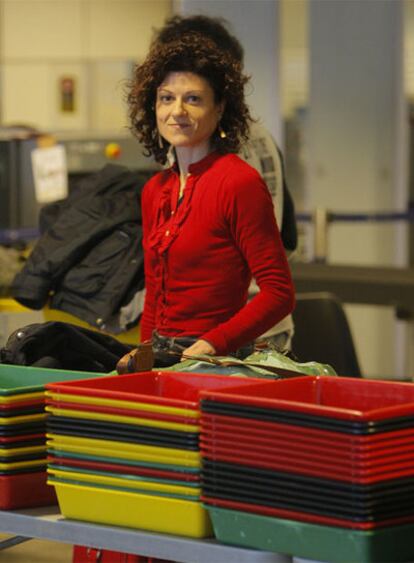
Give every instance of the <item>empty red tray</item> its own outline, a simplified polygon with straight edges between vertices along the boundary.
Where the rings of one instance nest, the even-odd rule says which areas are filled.
[[[243,434],[250,435],[264,435],[269,436],[282,434],[290,436],[294,439],[302,437],[311,440],[317,440],[329,444],[340,444],[349,447],[371,444],[376,444],[380,445],[389,441],[400,439],[414,440],[414,428],[407,428],[400,430],[395,430],[373,434],[367,434],[357,435],[297,425],[272,422],[239,417],[230,417],[225,415],[209,414],[203,412],[200,421],[202,432],[206,433],[212,431],[218,430],[227,431],[237,431]]]
[[[350,442],[331,439],[327,440],[316,435],[314,436],[306,434],[286,432],[273,432],[266,430],[254,430],[250,431],[243,427],[238,429],[234,428],[230,430],[218,425],[211,425],[204,423],[201,429],[201,439],[212,441],[230,440],[248,445],[252,444],[263,443],[290,442],[294,446],[299,448],[304,447],[320,448],[322,450],[332,450],[357,454],[381,452],[385,453],[402,449],[406,446],[414,446],[414,430],[411,434],[404,436],[397,436],[393,438],[394,433],[386,433],[392,435],[387,439],[379,441],[370,441]]]
[[[414,418],[414,386],[410,383],[368,380],[344,377],[320,376],[306,376],[286,380],[268,381],[226,390],[203,391],[199,398],[224,402],[263,407],[273,409],[295,411],[304,414],[311,414],[326,417],[357,421],[374,421],[412,415]]]
[[[191,409],[198,409],[199,399],[199,392],[204,389],[220,389],[228,387],[237,387],[250,386],[252,381],[261,381],[257,379],[204,374],[156,372],[152,371],[133,374],[109,376],[78,381],[71,381],[47,384],[46,388],[56,393],[67,393],[79,395],[110,398],[114,399],[140,402]]]
[[[264,448],[247,449],[236,445],[212,445],[201,443],[199,448],[204,456],[211,458],[226,456],[227,460],[231,457],[234,463],[238,460],[249,460],[253,463],[271,463],[276,468],[294,472],[297,467],[319,468],[336,474],[353,475],[368,475],[381,473],[403,467],[409,469],[410,464],[414,475],[414,453],[412,452],[381,458],[356,460],[349,456],[338,457],[333,454],[329,456],[323,456],[316,453],[288,451],[282,449],[277,451]]]
[[[265,469],[289,472],[293,474],[304,475],[323,478],[331,480],[364,484],[365,483],[369,484],[387,480],[396,479],[414,476],[414,464],[411,460],[407,463],[399,463],[377,468],[374,470],[360,470],[352,468],[342,468],[337,466],[331,467],[325,462],[321,462],[298,460],[294,461],[281,457],[272,460],[259,458],[259,456],[246,455],[244,456],[235,454],[218,452],[207,452],[202,449],[202,457],[214,461],[227,462],[253,468]]]
[[[247,451],[252,452],[257,450],[277,453],[281,451],[314,456],[320,458],[326,458],[329,463],[333,457],[337,460],[343,460],[354,463],[372,461],[379,459],[384,461],[402,455],[414,454],[414,444],[412,439],[393,442],[387,442],[385,446],[376,444],[372,445],[368,444],[363,447],[355,448],[344,447],[340,444],[323,444],[313,440],[293,439],[289,436],[257,436],[253,438],[239,434],[229,434],[222,432],[202,432],[199,442],[208,448],[221,447],[227,448],[235,453],[239,451],[243,452]]]

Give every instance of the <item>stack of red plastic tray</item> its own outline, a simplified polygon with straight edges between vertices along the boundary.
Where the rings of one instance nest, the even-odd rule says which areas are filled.
[[[200,537],[212,534],[210,520],[200,501],[200,478],[201,458],[199,448],[199,389],[219,388],[251,384],[249,380],[216,375],[181,373],[145,372],[137,374],[117,375],[88,381],[56,383],[47,385],[49,483],[55,486],[62,513],[70,518]]]
[[[352,538],[352,531],[374,531],[406,524],[414,531],[414,384],[319,376],[308,376],[288,380],[260,383],[238,389],[201,392],[201,450],[203,458],[202,486],[204,502],[210,506],[322,526],[338,527],[349,530],[348,538]],[[305,550],[304,555],[315,556]]]
[[[46,440],[45,436],[46,422],[44,384],[51,381],[72,379],[86,377],[93,377],[94,373],[75,372],[1,364],[0,369],[0,509],[21,508],[52,504],[56,502],[54,490],[46,484]]]

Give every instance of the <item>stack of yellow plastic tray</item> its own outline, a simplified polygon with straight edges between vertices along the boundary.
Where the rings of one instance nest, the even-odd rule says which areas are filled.
[[[250,379],[211,375],[179,373],[148,372],[73,383],[51,384],[47,386],[49,483],[55,486],[61,510],[65,517],[108,524],[125,526],[194,537],[208,537],[212,532],[208,514],[200,502],[201,458],[199,448],[199,412],[198,394],[201,389],[219,388],[251,383]]]
[[[93,373],[74,372],[1,364],[0,369],[0,509],[21,508],[56,503],[54,490],[46,485],[46,422],[44,385],[49,382],[86,377],[94,377]]]

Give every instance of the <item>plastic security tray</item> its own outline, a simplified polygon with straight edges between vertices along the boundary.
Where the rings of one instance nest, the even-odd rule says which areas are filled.
[[[4,510],[11,509],[34,507],[48,505],[56,504],[57,500],[53,488],[46,484],[46,471],[42,471],[34,470],[30,473],[26,468],[19,472],[15,471],[5,475],[0,475],[0,509]]]
[[[328,438],[324,435],[320,436],[318,431],[305,432],[303,428],[295,427],[296,432],[291,432],[293,426],[268,424],[262,429],[255,424],[255,428],[249,428],[244,425],[235,424],[230,427],[218,421],[209,421],[203,420],[201,426],[201,440],[208,442],[229,441],[247,446],[261,444],[265,447],[272,444],[277,445],[289,444],[293,447],[301,449],[307,449],[311,448],[323,451],[334,451],[340,455],[358,455],[383,453],[406,448],[414,444],[414,431],[402,434],[403,431],[386,433],[381,435],[385,439],[379,440],[371,440],[371,436],[366,436],[367,440],[337,440],[338,432]]]
[[[5,446],[16,444],[16,447],[22,442],[34,440],[40,440],[44,441],[45,436],[45,432],[38,432],[36,433],[32,433],[18,434],[14,436],[0,436],[0,447]]]
[[[209,516],[206,510],[197,502],[174,499],[113,490],[61,483],[56,483],[55,487],[61,511],[65,517],[73,519],[111,525],[131,527],[152,531],[192,537],[208,537],[212,535],[212,530]]]
[[[38,423],[46,420],[46,415],[43,411],[42,413],[33,414],[29,415],[13,416],[5,418],[4,417],[0,418],[0,428],[12,427],[16,425],[18,426],[22,424]]]
[[[278,518],[284,518],[305,522],[340,527],[345,529],[368,530],[372,530],[389,526],[410,523],[414,522],[414,515],[406,515],[379,521],[368,521],[364,520],[360,521],[325,515],[297,510],[289,508],[275,507],[268,506],[227,499],[213,497],[201,496],[202,501],[210,505],[268,516],[274,516]]]
[[[72,436],[68,436],[51,433],[47,435],[48,440],[52,441],[57,446],[66,445],[84,447],[109,449],[121,452],[130,452],[138,454],[142,453],[158,455],[170,457],[180,457],[191,460],[198,461],[200,460],[199,452],[188,451],[180,448],[175,448],[162,446],[154,446],[141,444],[129,443],[120,441],[100,439],[94,439]]]
[[[70,401],[62,400],[47,400],[47,404],[52,407],[59,409],[66,409],[115,415],[128,416],[134,416],[139,418],[161,420],[184,424],[198,425],[199,413],[195,411],[186,411],[193,416],[186,415],[186,416],[155,411],[157,410],[139,409],[134,404],[134,408],[127,408],[119,406],[111,406],[92,403],[93,398],[90,398],[90,402],[87,403],[74,400]],[[65,395],[60,395],[59,398],[65,398]]]
[[[176,477],[173,479],[167,479],[163,476],[148,474],[144,474],[128,470],[124,467],[123,471],[95,469],[90,469],[83,467],[78,467],[48,462],[48,469],[52,469],[71,473],[75,472],[90,476],[107,477],[113,477],[138,480],[147,483],[154,483],[158,485],[164,484],[165,485],[181,486],[194,491],[201,492],[199,480],[182,480],[182,477]]]
[[[96,472],[109,472],[125,474],[139,475],[148,478],[156,478],[160,480],[186,482],[197,484],[201,481],[199,473],[194,473],[186,471],[168,470],[158,469],[147,467],[130,465],[119,463],[114,463],[64,457],[58,457],[50,455],[47,460],[49,465],[53,467],[58,467],[76,470],[85,470]]]
[[[92,445],[92,442],[100,442],[96,440],[70,437],[70,441],[66,442],[61,439],[67,437],[59,436],[59,440],[54,439],[47,442],[48,448],[56,448],[63,451],[77,454],[92,455],[109,458],[115,458],[134,461],[139,463],[144,462],[160,464],[178,465],[187,467],[200,468],[201,462],[198,452],[168,448],[161,448],[154,446],[147,446],[132,444],[120,443],[111,441],[102,446],[96,445]]]
[[[82,472],[71,470],[62,470],[49,467],[48,474],[54,478],[75,480],[84,482],[85,485],[104,485],[116,487],[123,487],[131,489],[135,489],[148,494],[157,493],[155,492],[192,497],[193,500],[198,500],[201,492],[200,488],[185,486],[187,485],[168,483],[154,480],[150,481],[143,478],[131,475],[102,474]]]
[[[55,392],[50,390],[46,390],[46,402],[52,406],[59,406],[59,408],[67,408],[68,403],[76,404],[76,408],[83,406],[111,407],[143,412],[154,418],[159,418],[161,421],[166,416],[168,421],[172,416],[172,422],[177,417],[185,421],[179,420],[181,422],[197,424],[201,413],[193,408],[183,408],[171,406],[164,404],[158,404],[154,402],[142,402],[131,397],[128,399],[115,399],[105,396],[103,397],[90,394],[75,394],[78,390],[66,392],[63,388],[60,392]]]
[[[79,419],[75,419],[50,416],[47,421],[47,427],[49,431],[58,434],[70,434],[87,437],[104,438],[123,441],[139,442],[143,440],[151,440],[175,447],[172,443],[177,443],[177,447],[181,447],[190,449],[197,448],[199,440],[198,434],[181,432],[151,427],[132,426],[116,423],[112,424],[100,421],[84,421]],[[94,434],[94,436],[86,436],[86,434]]]
[[[231,377],[216,375],[185,373],[166,373],[153,371],[133,374],[110,376],[96,380],[87,380],[80,382],[69,382],[49,384],[45,387],[54,393],[67,393],[79,395],[106,398],[121,401],[132,401],[187,409],[198,410],[199,392],[204,389],[216,389],[230,387],[241,387],[251,384],[251,378],[248,382],[244,377]]]
[[[38,446],[44,446],[45,442],[45,435],[32,439],[28,439],[17,441],[4,442],[0,442],[0,456],[1,452],[5,452],[9,451],[13,449],[19,450],[21,448],[31,447]]]
[[[321,416],[327,418],[361,422],[380,421],[414,415],[414,388],[411,383],[372,380],[343,377],[317,376],[307,376],[273,382],[262,382],[240,388],[203,391],[200,396],[204,399],[227,402],[239,405],[267,408]]]
[[[27,461],[19,461],[11,462],[13,461],[4,462],[0,462],[0,471],[4,471],[24,469],[25,471],[38,470],[42,467],[46,467],[46,457]]]
[[[19,424],[0,427],[0,439],[10,439],[21,438],[26,439],[26,436],[31,435],[35,433],[45,433],[46,429],[46,424],[44,419],[39,424],[39,422]]]
[[[168,421],[144,418],[106,414],[104,413],[89,412],[70,409],[58,409],[52,406],[47,406],[45,411],[57,417],[76,418],[81,420],[100,421],[105,421],[109,423],[115,423],[145,426],[156,428],[161,428],[185,432],[190,432],[199,433],[199,427],[194,425],[177,423]]]
[[[411,466],[407,469],[402,469],[384,474],[380,473],[369,476],[354,476],[345,478],[341,475],[334,474],[330,475],[326,475],[324,470],[296,468],[295,472],[287,471],[285,467],[278,469],[271,467],[264,467],[232,460],[210,459],[203,456],[202,463],[204,468],[219,467],[217,468],[231,467],[231,474],[235,471],[243,473],[262,475],[288,475],[296,479],[316,479],[320,482],[322,481],[328,485],[334,483],[341,487],[354,487],[366,489],[368,486],[373,488],[385,486],[391,483],[404,482],[408,482],[414,479]]]
[[[275,434],[282,434],[297,439],[301,438],[314,440],[322,443],[331,444],[335,443],[342,447],[361,447],[370,444],[378,444],[378,445],[400,439],[407,439],[412,441],[414,438],[414,427],[373,434],[358,434],[337,432],[333,427],[325,428],[314,428],[300,424],[296,425],[289,424],[284,421],[279,422],[263,421],[252,418],[247,418],[217,414],[209,414],[203,411],[200,423],[203,431],[210,432],[214,430],[228,432],[241,432],[247,436],[253,435],[268,436]]]
[[[301,499],[311,498],[319,501],[323,500],[324,504],[335,504],[358,508],[363,507],[388,506],[394,503],[402,503],[409,499],[414,500],[414,484],[391,488],[375,492],[370,491],[357,493],[349,493],[342,490],[333,491],[332,489],[310,483],[302,483],[295,481],[280,480],[279,482],[275,479],[271,482],[262,480],[250,481],[214,475],[210,475],[204,470],[202,480],[204,487],[214,490],[226,492],[227,491],[243,494],[247,493],[265,495],[264,499],[281,495],[290,496]]]
[[[201,450],[203,457],[213,460],[233,463],[237,463],[251,467],[270,469],[280,471],[287,470],[293,473],[316,476],[347,481],[365,482],[371,482],[375,480],[383,480],[392,479],[405,476],[414,476],[414,463],[412,459],[404,462],[400,461],[392,464],[370,468],[348,467],[332,466],[324,462],[318,462],[314,460],[302,460],[289,458],[288,456],[275,456],[271,459],[263,456],[245,455],[217,452],[207,452],[202,448]]]
[[[240,405],[229,402],[220,402],[207,399],[201,399],[201,408],[202,412],[225,415],[229,417],[243,417],[261,421],[276,422],[318,429],[327,430],[352,434],[372,434],[382,432],[386,432],[414,427],[414,414],[376,421],[360,421],[337,419],[312,413],[303,413],[300,411],[277,409],[276,407],[260,406]]]
[[[25,446],[25,445],[17,447],[7,448],[0,448],[0,458],[10,459],[16,456],[20,456],[28,454],[35,454],[44,453],[46,450],[45,442],[43,440],[43,443],[34,445]]]
[[[19,395],[24,394],[27,400],[28,394],[43,391],[45,384],[52,382],[74,380],[88,379],[96,377],[101,377],[105,374],[77,371],[60,370],[22,366],[18,366],[2,364],[0,367],[0,396],[10,399],[10,395]]]
[[[143,435],[139,436],[126,436],[117,432],[93,431],[88,431],[84,429],[66,431],[68,430],[61,430],[59,427],[51,425],[48,430],[56,435],[80,437],[94,439],[106,439],[112,441],[120,441],[128,443],[133,443],[156,446],[178,448],[193,451],[199,451],[198,444],[177,440],[161,438],[154,438]]]
[[[216,537],[220,542],[252,548],[281,552],[304,558],[335,563],[348,563],[353,560],[362,563],[413,561],[414,556],[414,544],[412,540],[414,532],[414,523],[370,531],[350,530],[265,516],[208,506]]]
[[[121,465],[125,467],[131,468],[169,472],[184,474],[199,477],[200,470],[200,466],[179,465],[171,461],[162,462],[138,460],[127,458],[123,458],[116,455],[99,455],[95,453],[74,452],[51,447],[48,451],[48,455],[56,459],[64,460],[66,462],[69,460],[84,461],[101,464],[100,463]]]
[[[383,463],[401,456],[408,456],[414,453],[414,443],[406,440],[380,446],[376,444],[372,446],[368,444],[363,448],[350,449],[337,444],[327,445],[309,440],[293,439],[282,434],[274,437],[258,437],[252,440],[242,435],[238,438],[214,431],[209,433],[205,432],[201,435],[200,442],[206,449],[213,449],[217,448],[228,449],[234,453],[241,452],[276,453],[287,453],[297,456],[309,457],[324,460],[331,464],[333,458],[335,463],[341,463],[350,465],[380,462]]]
[[[39,396],[31,399],[27,399],[21,400],[22,395],[17,395],[18,401],[14,400],[15,401],[9,401],[6,403],[0,403],[0,416],[10,411],[15,411],[19,409],[33,408],[37,406],[44,408],[45,400],[44,393],[34,394]]]
[[[28,393],[24,392],[15,394],[5,395],[0,395],[0,404],[2,408],[14,408],[22,404],[32,401],[37,401],[41,400],[43,403],[45,399],[45,392],[41,386],[41,391],[30,392]]]
[[[343,499],[339,501],[331,497],[327,498],[316,494],[305,494],[301,491],[294,492],[285,490],[260,491],[251,489],[226,486],[213,485],[203,482],[203,493],[207,498],[224,499],[264,506],[307,512],[311,514],[323,515],[331,517],[345,519],[357,522],[378,522],[402,516],[414,516],[414,495],[399,496],[386,502],[380,499],[375,502],[370,501],[365,503],[351,503]]]
[[[296,474],[284,471],[276,471],[243,466],[236,464],[215,462],[204,458],[203,462],[202,475],[203,480],[212,483],[235,485],[247,487],[264,487],[270,492],[274,486],[297,491],[308,491],[317,492],[322,496],[338,498],[354,499],[361,502],[372,498],[385,498],[392,495],[403,493],[409,494],[414,492],[414,477],[382,481],[371,484],[363,484],[339,481]]]
[[[93,482],[94,481],[87,482],[83,480],[68,478],[62,478],[49,475],[48,480],[48,485],[55,485],[59,483],[90,487],[94,489],[115,491],[126,492],[134,494],[138,494],[141,496],[151,496],[151,498],[157,498],[157,497],[180,500],[185,500],[189,502],[193,502],[198,503],[200,499],[199,495],[194,496],[175,493],[163,492],[154,490],[148,491],[144,488],[140,489],[133,486],[125,485],[110,485]]]
[[[211,441],[201,440],[200,448],[207,456],[223,453],[243,457],[251,457],[259,460],[278,461],[283,458],[288,463],[307,463],[326,464],[332,468],[337,467],[344,470],[361,471],[373,471],[386,468],[400,464],[412,462],[414,467],[414,447],[409,447],[391,452],[361,455],[349,453],[340,453],[335,450],[324,452],[314,448],[305,449],[295,448],[295,444],[270,447],[263,447],[260,443],[253,447],[241,444],[218,441]]]
[[[30,407],[9,409],[0,411],[0,419],[6,419],[11,417],[22,416],[26,415],[39,414],[44,412],[44,404],[39,405],[35,405]]]

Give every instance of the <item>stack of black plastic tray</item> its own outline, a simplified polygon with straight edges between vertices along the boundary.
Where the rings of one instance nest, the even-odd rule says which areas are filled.
[[[45,384],[51,381],[57,381],[96,377],[100,374],[0,364],[0,509],[6,509],[41,506],[56,503],[56,497],[52,487],[47,486],[46,465],[46,435]]]
[[[202,483],[203,499],[210,510],[217,537],[223,541],[284,552],[333,561],[374,561],[380,551],[382,560],[386,560],[390,533],[394,539],[405,540],[405,544],[388,554],[388,561],[398,561],[414,555],[409,539],[414,530],[414,390],[413,384],[331,377],[308,377],[261,383],[238,389],[202,392],[201,449],[203,460]]]
[[[48,439],[48,483],[55,487],[61,511],[67,517],[88,521],[133,527],[196,537],[210,536],[212,532],[209,516],[200,500],[200,481],[201,459],[199,447],[200,414],[198,397],[200,389],[217,388],[248,384],[246,379],[213,375],[152,372],[110,376],[104,378],[51,384],[47,385]]]

